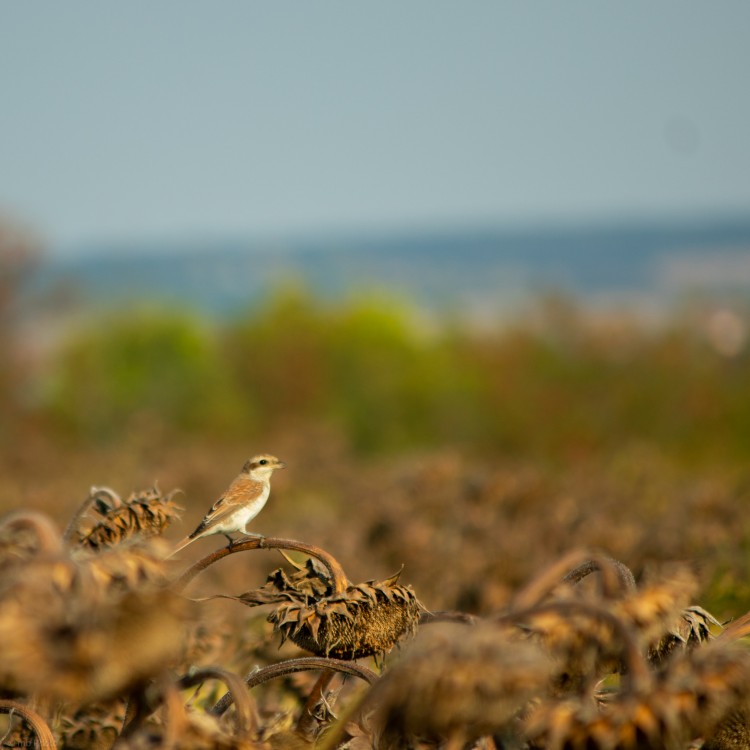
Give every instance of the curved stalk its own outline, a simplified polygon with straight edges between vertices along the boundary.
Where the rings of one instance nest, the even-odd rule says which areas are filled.
[[[258,549],[274,549],[298,551],[306,554],[319,560],[327,569],[330,574],[334,594],[342,593],[348,587],[348,580],[342,567],[334,557],[324,550],[313,545],[289,539],[259,537],[236,543],[219,549],[211,553],[194,564],[175,581],[173,588],[179,593],[200,573],[211,565],[229,555],[240,552]]]
[[[53,734],[46,722],[39,714],[27,706],[12,700],[0,699],[0,713],[7,714],[18,714],[32,729],[37,739],[40,750],[56,750],[56,742]]]
[[[117,504],[123,504],[119,495],[108,487],[92,487],[88,496],[81,504],[71,518],[63,534],[62,538],[65,543],[69,544],[83,517],[93,503],[102,495],[106,495]]]
[[[58,529],[49,517],[36,511],[23,511],[10,512],[0,520],[0,527],[22,530],[31,530],[35,535],[39,545],[39,551],[46,553],[57,553],[62,551],[62,544]]]
[[[231,696],[236,706],[235,714],[236,730],[242,736],[256,736],[259,722],[255,703],[249,692],[245,682],[239,675],[218,667],[204,667],[180,678],[177,685],[180,690],[196,686],[208,679],[217,679],[225,682],[230,691],[226,694]]]
[[[146,693],[146,684],[139,684],[128,696],[125,711],[118,741],[127,739],[131,737],[148,717],[152,714],[155,709],[151,707],[150,702],[147,698]]]
[[[509,610],[525,610],[538,604],[562,582],[577,583],[592,572],[602,572],[602,592],[610,598],[636,589],[635,581],[631,572],[625,565],[604,555],[583,550],[574,550],[550,566],[530,582],[513,597]]]
[[[750,634],[750,612],[749,612],[732,621],[716,636],[715,640],[728,641],[738,640]]]
[[[563,578],[563,582],[575,584],[592,573],[599,571],[602,575],[602,594],[610,598],[633,591],[637,588],[634,576],[628,567],[616,559],[601,555],[597,555],[585,561],[567,573]]]
[[[336,674],[333,670],[323,672],[317,680],[306,701],[304,707],[295,727],[295,732],[301,736],[306,740],[312,742],[315,737],[315,725],[316,719],[313,712],[315,708],[321,701],[327,689]]]
[[[159,680],[160,702],[163,707],[163,714],[164,725],[161,746],[165,750],[178,750],[180,746],[180,741],[184,736],[188,723],[187,712],[175,683],[165,677]]]
[[[216,666],[200,668],[173,681],[163,676],[153,686],[159,693],[143,689],[131,695],[126,711],[120,738],[128,738],[141,726],[144,721],[163,705],[167,718],[166,725],[172,735],[178,738],[185,721],[185,714],[179,692],[199,685],[207,680],[214,679],[224,682],[230,690],[227,694],[231,699],[228,705],[236,701],[235,728],[240,737],[256,736],[259,724],[255,702],[249,693],[244,680],[239,675]]]
[[[378,680],[377,674],[368,668],[353,663],[335,659],[322,657],[302,657],[277,663],[252,672],[245,679],[246,688],[251,689],[271,679],[302,671],[319,670],[331,670],[346,674],[355,676],[371,684]],[[211,708],[210,713],[221,716],[233,703],[232,694],[227,693]]]

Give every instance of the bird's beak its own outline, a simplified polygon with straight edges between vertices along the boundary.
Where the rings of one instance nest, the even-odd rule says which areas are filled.
[[[275,467],[275,468],[279,469],[283,469],[287,467],[287,465],[286,463],[282,461],[278,461]]]

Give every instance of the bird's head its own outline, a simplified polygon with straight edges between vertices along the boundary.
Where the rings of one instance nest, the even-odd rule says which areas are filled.
[[[269,478],[274,470],[286,468],[286,464],[274,456],[269,454],[260,454],[248,460],[243,467],[243,473],[247,473],[259,478]]]

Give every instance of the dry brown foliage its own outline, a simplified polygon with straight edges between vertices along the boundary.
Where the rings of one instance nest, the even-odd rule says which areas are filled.
[[[0,689],[15,713],[2,744],[37,741],[44,747],[101,748],[311,748],[344,750],[543,748],[547,750],[665,748],[685,750],[703,743],[711,750],[748,745],[750,654],[739,641],[750,630],[748,615],[726,629],[694,600],[700,588],[693,570],[667,565],[638,583],[627,566],[598,551],[574,550],[547,562],[480,615],[465,610],[431,611],[397,575],[353,585],[337,558],[318,546],[283,538],[255,538],[217,549],[181,571],[159,536],[178,513],[172,496],[152,487],[121,500],[112,490],[93,490],[63,535],[47,515],[17,511],[0,522]],[[265,583],[231,595],[216,568],[241,564],[243,580],[258,569],[264,550],[281,550],[287,562],[266,575]],[[430,567],[434,579],[455,586],[476,552],[489,556],[487,548],[464,548],[460,563],[437,569],[452,551],[440,548]],[[442,472],[438,485],[428,481],[433,501],[444,491],[466,491],[457,477]],[[199,575],[204,587],[223,587],[198,597],[191,588]],[[487,568],[472,585],[492,583]],[[372,659],[379,673],[357,660]],[[344,549],[353,538],[341,537]]]
[[[282,567],[271,573],[264,587],[241,595],[238,599],[250,606],[271,603],[278,604],[267,618],[282,635],[282,642],[288,638],[302,649],[323,656],[349,660],[384,654],[392,650],[401,637],[412,634],[416,628],[421,607],[411,587],[397,585],[399,574],[380,582],[370,581],[355,585],[347,585],[343,591],[335,591],[333,584],[319,564],[314,564],[312,557],[305,566],[288,577]]]
[[[140,538],[160,535],[171,522],[179,518],[181,509],[172,499],[179,491],[173,491],[164,497],[158,487],[132,493],[124,502],[114,490],[106,487],[92,487],[88,497],[72,520],[65,535],[67,539],[73,538],[74,543],[86,549],[98,550],[118,544],[136,535]],[[94,511],[97,519],[81,525],[82,517],[88,511]]]

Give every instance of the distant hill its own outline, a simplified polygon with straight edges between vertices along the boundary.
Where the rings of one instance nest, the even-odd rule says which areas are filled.
[[[336,298],[364,289],[379,289],[433,308],[507,309],[543,290],[554,289],[592,300],[634,300],[649,298],[665,305],[684,293],[750,295],[750,219],[687,223],[636,223],[588,226],[531,228],[524,230],[482,229],[464,231],[366,235],[266,243],[247,241],[184,242],[165,245],[103,245],[87,248],[67,259],[50,260],[40,271],[34,290],[41,293],[64,284],[72,285],[85,303],[110,304],[145,298],[185,304],[218,314],[230,314],[247,306],[288,279],[302,281],[314,294]]]

